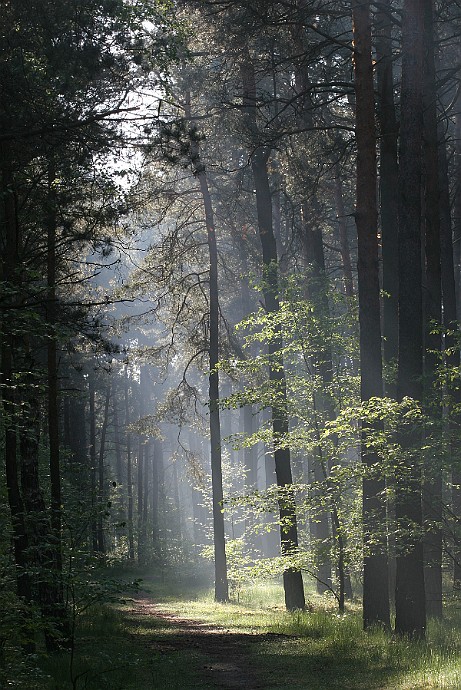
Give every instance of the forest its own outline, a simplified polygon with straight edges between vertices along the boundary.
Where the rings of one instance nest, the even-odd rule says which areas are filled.
[[[461,4],[455,0],[250,0],[3,0],[0,5],[0,495],[0,687],[23,690],[246,689],[459,690],[461,683]]]

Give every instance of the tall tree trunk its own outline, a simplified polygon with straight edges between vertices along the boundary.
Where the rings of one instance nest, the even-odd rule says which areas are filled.
[[[154,559],[158,557],[160,537],[159,530],[159,451],[160,441],[156,438],[154,438],[152,444],[152,488],[151,511],[152,537],[152,548]]]
[[[111,392],[111,387],[109,383],[106,389],[104,404],[103,421],[101,432],[98,462],[98,488],[97,492],[98,506],[97,535],[97,549],[100,554],[105,555],[104,525],[105,503],[106,499],[105,492],[105,470],[104,466],[105,450],[109,413],[109,407]]]
[[[191,139],[192,157],[195,175],[198,179],[204,207],[210,267],[209,286],[209,364],[210,368],[209,383],[211,470],[212,478],[213,525],[215,568],[215,600],[220,601],[227,601],[229,597],[228,587],[223,506],[223,496],[220,417],[219,404],[219,377],[218,373],[219,349],[219,314],[218,291],[218,256],[213,208],[205,168],[201,161],[195,125],[191,125]],[[190,92],[186,97],[185,113],[187,118],[191,119]]]
[[[423,350],[422,280],[421,253],[421,168],[423,93],[423,56],[424,8],[421,0],[405,0],[403,9],[401,107],[399,166],[399,333],[398,400],[408,396],[417,401],[422,400]],[[420,455],[421,433],[407,425],[399,430],[398,439],[403,453],[396,479],[396,512],[397,528],[403,535],[411,525],[411,534],[408,539],[401,538],[398,547],[396,566],[396,632],[422,638],[425,636],[426,620],[422,539],[421,472]]]
[[[56,245],[57,221],[56,194],[54,185],[56,176],[54,164],[50,161],[48,172],[48,194],[46,214],[47,246],[47,296],[46,313],[48,329],[47,352],[48,418],[48,426],[51,510],[50,520],[52,535],[53,564],[54,570],[51,607],[54,612],[55,621],[61,636],[68,636],[69,632],[64,603],[62,551],[62,517],[61,472],[59,420],[59,394],[57,349],[58,337],[56,281],[57,277],[57,268]],[[49,650],[56,648],[58,642],[50,634],[47,638],[47,646]]]
[[[380,128],[380,165],[379,174],[381,231],[382,235],[383,313],[383,352],[386,371],[385,390],[389,396],[396,397],[396,376],[394,372],[398,356],[398,168],[397,155],[398,125],[395,112],[394,93],[392,38],[393,17],[390,0],[385,0],[377,6],[375,18],[376,36],[376,66],[378,101],[378,117]]]
[[[128,539],[128,556],[130,561],[134,561],[135,556],[134,545],[133,522],[133,492],[132,467],[131,433],[129,429],[130,421],[129,389],[128,364],[125,367],[124,377],[125,419],[126,453],[127,461],[127,517]]]
[[[334,188],[335,198],[336,214],[338,225],[341,257],[343,265],[344,284],[345,294],[349,301],[354,298],[354,290],[352,268],[347,227],[347,222],[344,205],[343,190],[340,167],[337,163],[335,166]]]
[[[444,312],[445,326],[458,331],[461,314],[461,94],[458,90],[455,138],[456,142],[456,193],[454,201],[453,216],[453,232],[452,244],[454,268],[454,280],[456,316],[454,319],[451,311],[447,311],[446,305],[445,288],[444,289]],[[461,440],[458,435],[461,423],[461,415],[457,414],[452,420],[452,456],[455,461],[452,471],[452,506],[454,515],[457,522],[457,532],[454,545],[454,554],[453,585],[456,590],[461,589],[461,468],[459,461],[461,454]],[[461,405],[461,390],[453,392],[455,404]],[[458,355],[453,354],[450,362],[455,365],[459,365]],[[446,247],[449,241],[447,231],[441,236],[446,238]],[[449,274],[445,269],[442,273],[442,281]],[[449,205],[444,204],[443,208],[446,208],[446,215],[448,216]],[[450,205],[448,186],[445,194]],[[445,166],[448,168],[445,151]],[[448,321],[448,312],[451,316]],[[457,324],[453,326],[456,318]]]
[[[280,531],[282,555],[290,555],[298,550],[298,537],[295,500],[292,489],[292,478],[290,450],[287,446],[280,447],[279,440],[287,437],[289,431],[288,408],[286,382],[282,353],[283,345],[280,326],[274,325],[274,336],[268,344],[269,363],[269,378],[273,392],[273,403],[271,407],[275,466],[277,485],[283,492],[283,498],[279,498]],[[252,172],[255,186],[259,236],[261,241],[263,258],[263,293],[266,312],[270,316],[279,313],[279,288],[277,251],[273,228],[271,194],[267,167],[270,151],[267,147],[259,146],[252,154]],[[244,95],[243,99],[250,129],[257,135],[256,111],[256,90],[254,68],[248,55],[241,68]],[[301,609],[305,606],[304,590],[301,571],[287,567],[283,574],[285,603],[288,610]]]
[[[145,558],[145,544],[143,541],[143,523],[142,525],[144,506],[144,484],[146,480],[144,473],[144,465],[145,447],[141,435],[138,440],[137,465],[137,538],[138,548],[137,550],[138,564],[143,566]]]
[[[116,479],[118,488],[123,487],[123,489],[119,495],[121,513],[123,514],[125,509],[125,497],[124,493],[125,483],[124,471],[122,457],[122,453],[119,420],[119,414],[117,397],[114,393],[113,400],[113,412],[114,434],[114,440],[116,464],[115,467]]]
[[[440,195],[439,199],[440,221],[441,275],[443,306],[443,314],[445,361],[445,366],[449,369],[459,367],[461,358],[459,339],[459,324],[457,320],[456,288],[451,209],[449,175],[444,126],[442,122],[439,126],[438,143],[439,141],[438,155]],[[459,430],[461,426],[461,416],[459,412],[461,403],[461,392],[456,381],[447,384],[447,391],[449,396],[448,425],[450,444],[450,459],[452,467],[452,512],[459,526],[461,523],[461,472],[458,468],[461,449]],[[457,590],[461,587],[461,534],[453,543],[454,586]]]
[[[392,37],[392,29],[394,25],[391,0],[385,0],[377,5],[375,17],[376,45],[377,110],[380,132],[379,146],[380,150],[379,184],[380,194],[380,214],[382,243],[382,277],[383,299],[382,317],[383,337],[384,393],[393,399],[397,398],[398,325],[398,140],[398,125],[395,112]],[[390,596],[393,603],[395,592],[395,507],[391,491],[387,501],[388,560],[389,564],[389,582]],[[393,479],[387,479],[391,485]]]
[[[383,396],[380,312],[380,293],[378,259],[376,174],[376,138],[374,116],[374,94],[371,41],[370,2],[353,1],[354,64],[356,103],[357,184],[356,191],[356,220],[358,243],[358,278],[361,374],[361,401]],[[364,550],[363,573],[363,620],[365,629],[375,623],[390,627],[387,546],[387,540],[382,528],[386,523],[386,507],[383,499],[385,483],[377,452],[369,448],[368,440],[369,434],[380,429],[381,425],[372,427],[362,424],[361,458],[365,469],[363,484],[363,534]]]
[[[433,442],[441,441],[442,411],[442,402],[436,383],[442,345],[441,332],[433,326],[441,327],[442,319],[441,254],[440,227],[438,140],[436,97],[437,99],[434,51],[433,0],[424,0],[425,12],[425,53],[424,66],[423,165],[425,232],[426,280],[424,306],[425,331],[424,394],[426,413],[434,420],[434,430],[431,435]],[[442,617],[442,464],[440,460],[440,450],[435,443],[434,452],[425,460],[423,490],[423,515],[425,526],[424,547],[424,573],[427,615],[438,618]]]
[[[91,551],[96,554],[98,550],[97,513],[98,509],[97,504],[97,465],[96,442],[96,422],[95,399],[94,371],[91,371],[89,377],[89,445],[90,467],[90,484],[91,506],[90,531]]]
[[[24,508],[19,484],[17,458],[17,426],[14,371],[13,366],[13,353],[15,349],[15,341],[10,325],[11,317],[2,315],[1,371],[1,390],[4,426],[4,452],[7,495],[11,518],[17,594],[27,602],[31,600],[31,584],[28,571],[26,554],[28,546],[24,517]],[[4,251],[1,258],[2,278],[5,285],[10,289],[9,306],[19,306],[18,295],[20,277],[19,272],[20,263],[17,224],[11,163],[7,144],[0,144],[0,164],[2,197],[0,206],[5,236]]]

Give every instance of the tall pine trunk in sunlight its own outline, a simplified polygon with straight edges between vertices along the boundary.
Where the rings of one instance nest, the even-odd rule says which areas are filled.
[[[424,3],[419,0],[405,0],[403,9],[402,48],[401,111],[399,153],[399,321],[398,400],[407,396],[419,402],[422,398],[423,356],[423,337],[421,235],[421,177],[423,126],[423,61]],[[397,531],[404,535],[410,531],[407,537],[402,536],[397,546],[396,573],[396,632],[421,638],[425,637],[426,617],[423,560],[421,486],[421,432],[408,423],[399,432],[398,441],[402,449],[402,454],[396,474],[396,509]]]
[[[274,335],[268,344],[269,364],[269,377],[272,388],[273,401],[271,407],[272,426],[274,442],[274,455],[277,484],[284,492],[279,502],[281,550],[283,555],[289,555],[298,549],[298,536],[295,501],[291,488],[293,482],[291,466],[290,448],[285,445],[279,448],[279,440],[288,436],[289,428],[287,393],[282,351],[283,345],[280,327],[274,324]],[[251,163],[255,188],[259,237],[261,241],[263,260],[263,291],[265,308],[268,315],[276,315],[280,310],[279,295],[278,258],[273,226],[271,193],[269,184],[268,165],[270,148],[260,145],[252,152]],[[241,65],[241,72],[243,88],[243,102],[250,130],[257,136],[256,107],[256,89],[254,68],[248,53]],[[302,572],[288,567],[283,574],[285,603],[288,610],[301,609],[305,606]]]
[[[371,38],[370,3],[358,1],[353,2],[354,66],[356,101],[356,134],[357,156],[356,217],[358,244],[358,277],[361,375],[361,400],[366,403],[370,398],[383,396],[380,311],[380,293],[378,259],[376,140],[374,113],[374,95]],[[363,620],[365,629],[374,623],[390,627],[387,545],[386,535],[383,527],[386,523],[386,508],[384,500],[385,484],[377,453],[368,447],[367,438],[369,433],[380,429],[362,424],[361,456],[364,469],[362,509],[364,557],[363,562]]]
[[[222,460],[221,451],[221,433],[219,403],[219,377],[217,368],[219,359],[219,313],[218,290],[218,258],[214,215],[205,167],[200,158],[200,152],[196,127],[191,121],[191,112],[190,93],[186,93],[185,114],[190,123],[191,147],[191,159],[193,163],[193,172],[199,182],[204,207],[209,257],[209,365],[210,369],[209,378],[209,404],[211,465],[212,483],[212,499],[214,546],[215,576],[215,601],[225,602],[229,597],[223,506]]]

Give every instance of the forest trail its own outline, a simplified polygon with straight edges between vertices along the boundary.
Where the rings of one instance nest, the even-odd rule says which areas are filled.
[[[255,690],[267,688],[267,683],[254,672],[248,649],[251,645],[261,641],[261,634],[237,633],[222,627],[214,626],[199,620],[181,618],[154,601],[145,591],[132,600],[132,607],[127,611],[127,615],[138,618],[155,617],[163,621],[172,628],[171,633],[166,641],[165,635],[154,635],[144,642],[152,650],[163,655],[171,655],[181,651],[193,651],[203,656],[204,664],[200,669],[200,674],[203,678],[203,687],[212,687],[236,690],[243,688],[247,690]],[[185,677],[183,690],[187,690],[191,687]],[[272,639],[278,635],[271,634],[267,636]]]

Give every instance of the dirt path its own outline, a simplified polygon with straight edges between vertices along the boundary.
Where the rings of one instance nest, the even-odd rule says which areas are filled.
[[[175,632],[167,639],[150,640],[147,644],[154,650],[163,654],[172,654],[179,651],[192,649],[204,655],[209,660],[200,672],[204,679],[218,688],[237,690],[241,688],[248,690],[261,690],[267,686],[255,673],[250,667],[250,658],[248,652],[251,645],[261,641],[261,635],[237,633],[218,627],[211,627],[206,623],[200,621],[181,618],[165,610],[143,594],[133,600],[133,615],[141,617],[146,616],[153,616],[166,622],[173,627]]]

